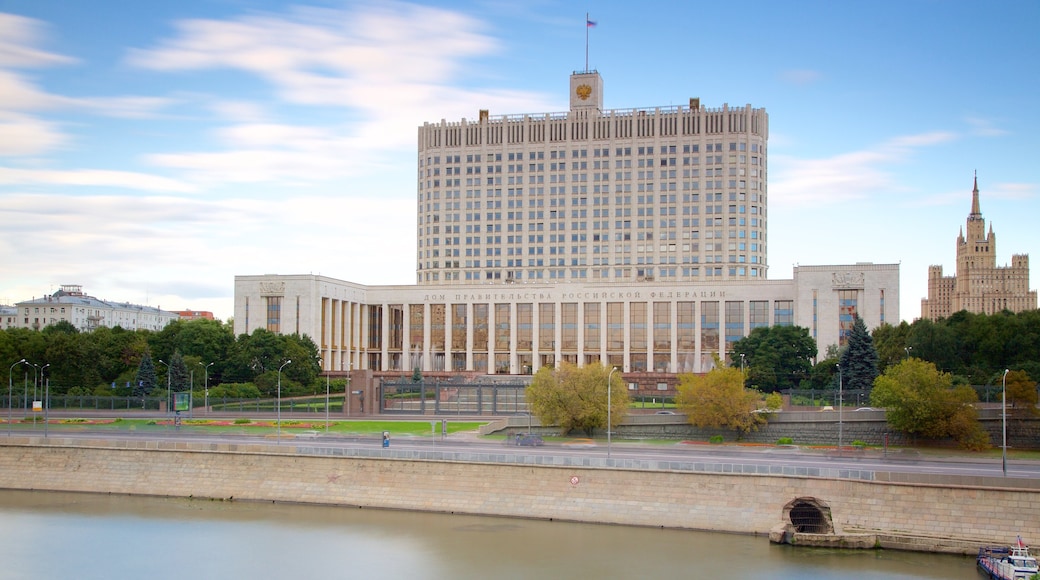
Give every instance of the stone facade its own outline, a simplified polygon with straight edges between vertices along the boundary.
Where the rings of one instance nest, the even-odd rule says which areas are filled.
[[[626,376],[633,373],[671,375],[686,372],[708,372],[717,358],[729,363],[733,343],[760,326],[795,325],[807,328],[821,349],[843,342],[856,314],[871,327],[899,320],[899,268],[898,264],[796,266],[792,280],[727,281],[688,283],[661,282],[534,284],[462,284],[450,286],[367,286],[316,275],[235,276],[235,335],[264,328],[273,332],[308,334],[320,348],[324,370],[341,372],[362,369],[378,373],[445,372],[496,375],[531,375],[541,367],[563,361],[581,365],[601,362],[618,367]],[[672,380],[663,377],[664,391],[672,392]]]
[[[407,459],[384,457],[320,456],[301,454],[294,444],[249,446],[123,440],[117,448],[101,442],[16,437],[0,443],[0,488],[306,503],[561,520],[759,534],[768,534],[782,519],[785,506],[795,498],[813,497],[829,506],[836,533],[849,529],[899,532],[903,535],[954,539],[982,544],[1008,542],[1017,535],[1040,538],[1040,493],[1036,489],[1003,487],[1001,478],[960,478],[944,476],[934,484],[875,481],[752,472],[718,473]]]

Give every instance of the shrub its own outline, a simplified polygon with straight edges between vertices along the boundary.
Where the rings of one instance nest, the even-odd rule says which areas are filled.
[[[719,444],[723,443],[724,439],[722,435],[714,435],[710,437],[709,442],[713,444]]]
[[[793,439],[790,437],[782,437],[777,440],[777,445],[789,445],[793,444]]]
[[[234,420],[234,424],[239,425],[244,424],[248,424],[252,422],[252,420],[248,418],[237,418]]]

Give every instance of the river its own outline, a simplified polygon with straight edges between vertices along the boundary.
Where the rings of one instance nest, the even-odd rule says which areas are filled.
[[[766,538],[728,534],[352,508],[44,492],[0,491],[0,577],[11,580],[147,578],[153,580],[349,578],[427,580],[480,578],[507,579],[548,578],[612,579],[623,578],[855,579],[860,580],[979,579],[972,557],[885,551],[848,551],[771,545]]]

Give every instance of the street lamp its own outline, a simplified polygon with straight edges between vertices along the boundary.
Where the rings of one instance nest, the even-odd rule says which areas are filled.
[[[12,413],[13,403],[13,368],[19,364],[27,362],[24,358],[12,364],[9,369],[9,386],[8,409],[8,417],[7,421],[8,429],[8,436],[11,436]]]
[[[49,362],[41,368],[41,381],[45,382],[47,386],[44,390],[43,407],[44,413],[45,437],[47,437],[49,414],[49,379],[46,378],[44,371],[47,367],[51,366]],[[34,426],[35,424],[35,413],[34,415]]]
[[[907,357],[907,360],[909,360],[910,356],[910,351],[912,350],[912,346],[906,346],[908,347],[904,347]]]
[[[745,355],[744,353],[740,353],[741,367],[741,372],[744,373],[745,369]]]
[[[611,371],[608,374],[608,396],[607,419],[607,441],[608,445],[607,450],[607,457],[609,460],[611,453],[611,387],[611,381],[613,373],[617,370],[617,367],[612,367]]]
[[[1007,475],[1007,445],[1006,412],[1006,377],[1010,369],[1005,369],[1002,378],[1002,473],[1005,478]]]
[[[198,365],[204,366],[205,376],[205,393],[204,398],[205,408],[208,414],[208,368],[215,363],[213,362],[206,364],[199,362]]]
[[[329,425],[329,412],[330,390],[330,371],[326,371],[326,387],[325,410],[325,432],[328,433]],[[318,356],[319,366],[323,367],[323,360],[321,356]]]
[[[839,454],[842,452],[843,434],[842,411],[843,401],[843,379],[840,364],[835,365],[838,370],[839,378],[839,394],[838,407],[839,419],[838,442],[838,448]]]
[[[278,369],[277,399],[277,435],[279,445],[281,440],[280,419],[281,395],[281,372],[284,367],[292,362],[291,359],[286,361]]]
[[[26,363],[34,368],[34,400],[36,396],[36,388],[38,375],[39,365],[32,363]],[[26,375],[26,380],[23,391],[23,405],[25,408],[29,408],[29,403],[27,393],[27,372]]]

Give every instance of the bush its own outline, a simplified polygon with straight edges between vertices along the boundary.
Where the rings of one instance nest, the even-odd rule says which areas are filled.
[[[709,442],[713,444],[719,444],[723,443],[724,439],[722,435],[714,435],[710,437]]]
[[[855,440],[850,444],[854,447],[859,447],[861,448],[866,447],[866,443],[860,440]]]
[[[793,444],[793,439],[790,437],[782,437],[777,440],[777,445],[789,445]]]
[[[216,387],[211,388],[209,395],[210,400],[226,398],[233,399],[254,399],[261,398],[261,392],[255,384],[251,383],[224,383]]]
[[[252,420],[248,418],[237,418],[234,420],[234,424],[239,425],[244,424],[248,424],[252,422]]]

